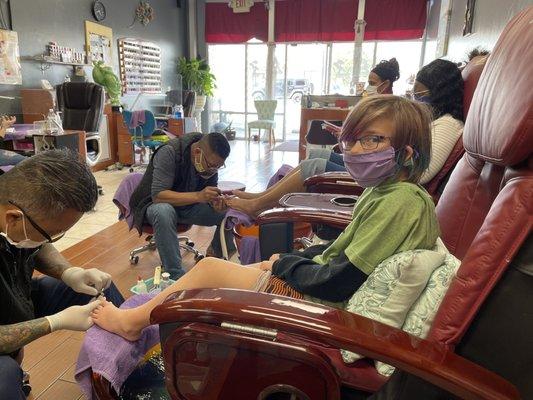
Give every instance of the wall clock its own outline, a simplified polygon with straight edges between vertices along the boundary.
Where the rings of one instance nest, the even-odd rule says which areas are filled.
[[[92,12],[94,17],[97,21],[101,21],[105,19],[106,15],[106,10],[104,4],[100,1],[96,1],[95,0],[92,6]]]

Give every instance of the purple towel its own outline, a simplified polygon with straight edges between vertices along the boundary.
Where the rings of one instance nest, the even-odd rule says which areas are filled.
[[[129,128],[136,128],[145,124],[145,110],[137,110],[139,111],[134,111],[132,112],[132,116]]]
[[[267,185],[267,188],[269,188],[275,184],[277,183],[290,172],[293,168],[292,166],[285,164],[284,163],[270,179]]]
[[[13,165],[7,165],[5,166],[1,166],[0,169],[1,170],[5,172],[7,172],[13,168],[15,166]]]
[[[12,127],[14,128],[14,132],[6,132],[4,139],[5,141],[14,140],[20,140],[25,139],[27,134],[29,130],[33,129],[33,124],[14,124]]]
[[[241,239],[240,245],[239,254],[240,261],[242,265],[247,265],[260,262],[261,261],[260,246],[259,239],[256,237],[250,236],[246,236]]]
[[[249,236],[244,236],[240,242],[239,247],[239,251],[240,261],[243,266],[261,261],[259,247],[259,240],[257,237]],[[237,225],[242,225],[246,227],[250,226],[254,224],[253,218],[243,212],[232,209],[229,209],[226,214],[226,218],[225,229],[228,230],[232,229]]]
[[[139,184],[143,177],[143,173],[130,173],[123,179],[114,195],[113,201],[119,209],[119,213],[118,218],[120,220],[125,219],[127,223],[130,230],[133,228],[133,216],[130,211],[129,201],[132,194],[136,188]]]
[[[254,219],[250,216],[240,211],[233,209],[229,209],[226,214],[226,220],[225,229],[228,230],[232,229],[239,224],[248,227],[254,224]]]
[[[131,342],[117,335],[104,330],[95,325],[87,331],[78,357],[75,375],[76,380],[88,400],[94,399],[91,382],[91,371],[100,374],[108,380],[116,392],[120,394],[120,389],[126,380],[147,352],[159,342],[159,328],[156,324],[143,329],[141,338],[135,342]],[[135,295],[124,302],[120,308],[133,308],[145,303],[153,297],[155,293]]]

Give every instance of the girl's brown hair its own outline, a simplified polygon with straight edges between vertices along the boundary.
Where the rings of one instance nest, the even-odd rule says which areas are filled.
[[[392,121],[395,128],[391,143],[396,151],[396,161],[407,173],[407,182],[418,183],[421,175],[428,168],[431,152],[431,129],[432,115],[429,107],[422,103],[409,100],[405,98],[392,95],[377,95],[363,98],[351,111],[344,122],[339,141],[348,141],[358,138],[376,119],[386,118]],[[408,144],[413,148],[412,165],[405,166],[405,148]]]

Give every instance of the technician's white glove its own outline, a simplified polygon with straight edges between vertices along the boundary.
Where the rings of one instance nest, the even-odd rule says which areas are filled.
[[[85,269],[78,267],[71,267],[63,272],[61,279],[66,285],[72,288],[75,292],[96,296],[101,293],[101,291],[109,287],[112,281],[111,276],[106,273],[94,268],[89,269]]]
[[[85,331],[93,325],[93,321],[90,315],[92,311],[100,305],[100,301],[95,301],[83,306],[72,306],[62,311],[50,316],[45,317],[48,321],[52,332],[62,329],[65,329],[79,331]]]

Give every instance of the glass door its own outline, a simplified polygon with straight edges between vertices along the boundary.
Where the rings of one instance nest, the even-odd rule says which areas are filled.
[[[266,80],[267,72],[267,45],[263,43],[246,43],[245,50],[246,78],[246,103],[245,116],[247,124],[258,119],[257,111],[255,105],[256,100],[267,100]],[[264,139],[269,140],[263,129],[262,134]],[[252,135],[258,134],[258,131],[253,131]]]
[[[215,123],[222,122],[228,124],[231,122],[232,126],[236,131],[236,138],[244,138],[246,125],[245,116],[245,45],[209,45],[208,50],[209,64],[212,72],[216,78],[216,87],[213,98],[211,100],[211,106],[209,116],[209,130]]]
[[[284,110],[285,114],[286,140],[297,140],[299,137],[301,101],[303,95],[310,94],[325,94],[327,90],[327,44],[323,43],[315,44],[296,44],[284,45],[287,47],[286,58],[286,85],[281,94],[285,99],[286,107]]]

